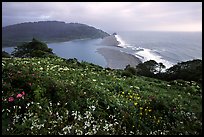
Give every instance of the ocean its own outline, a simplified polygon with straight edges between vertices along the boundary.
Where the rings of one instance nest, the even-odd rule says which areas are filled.
[[[144,31],[139,31],[137,32],[118,32],[118,38],[122,40],[122,46],[130,53],[141,59],[143,62],[152,59],[158,62],[162,63],[168,68],[179,62],[186,61],[194,59],[202,59],[202,32],[166,32]]]
[[[103,56],[97,52],[97,49],[103,47],[116,49],[133,55],[140,59],[143,62],[153,59],[159,63],[162,63],[168,68],[179,62],[186,61],[194,59],[202,59],[202,32],[167,32],[145,31],[118,31],[116,37],[120,44],[118,47],[113,47],[105,45],[100,44],[102,39],[86,39],[69,41],[65,42],[51,43],[48,44],[48,47],[52,48],[54,53],[59,56],[65,58],[76,58],[80,61],[85,61],[99,65],[106,68],[107,63]],[[14,50],[14,47],[10,47],[1,49],[7,52],[10,53]]]

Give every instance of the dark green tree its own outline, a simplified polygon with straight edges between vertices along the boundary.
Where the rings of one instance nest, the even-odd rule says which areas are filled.
[[[166,66],[162,64],[164,63],[158,63],[159,71],[160,74],[163,68],[164,70],[166,67]]]
[[[12,53],[13,56],[18,57],[43,57],[52,56],[54,55],[51,48],[48,48],[47,44],[37,40],[34,37],[31,42],[27,43],[23,43],[22,45],[17,46],[13,52]]]
[[[157,62],[153,60],[148,60],[150,61],[147,61],[143,63],[141,63],[136,66],[137,72],[137,74],[144,76],[153,77],[155,73],[159,72],[158,71],[157,69],[158,67],[158,63]]]
[[[129,72],[134,75],[136,75],[137,71],[136,72],[136,68],[132,67],[129,65],[128,64],[124,70]]]
[[[124,70],[123,70],[121,75],[124,76],[130,77],[137,74],[137,72],[136,68],[132,67],[129,65],[128,64]]]
[[[171,80],[180,79],[188,81],[194,81],[201,82],[202,80],[202,60],[198,59],[193,59],[195,60],[192,60],[184,62],[178,63],[170,68],[166,70],[166,77],[167,75],[166,79]]]

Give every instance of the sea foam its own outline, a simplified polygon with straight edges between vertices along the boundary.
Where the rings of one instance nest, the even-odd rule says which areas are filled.
[[[120,44],[117,46],[125,48],[129,48],[133,51],[135,51],[133,55],[138,58],[143,62],[151,60],[155,60],[158,63],[162,63],[167,67],[165,68],[169,68],[173,66],[173,63],[162,58],[163,57],[158,54],[160,52],[157,52],[157,50],[140,47],[137,47],[127,43],[117,34],[116,36],[115,34],[115,36],[117,40]],[[129,54],[131,54],[130,52]]]
[[[170,62],[162,58],[163,57],[156,53],[158,52],[155,50],[144,48],[140,48],[140,50],[135,52],[136,57],[137,56],[139,55],[141,59],[142,56],[142,62],[144,62],[150,60],[154,60],[158,63],[162,63],[167,67],[165,68],[169,68],[174,65],[173,64],[173,63]]]

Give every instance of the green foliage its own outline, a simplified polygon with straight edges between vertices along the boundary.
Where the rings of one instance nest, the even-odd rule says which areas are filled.
[[[68,60],[57,57],[48,58],[2,58],[2,135],[56,135],[89,135],[93,134],[100,135],[159,135],[163,134],[174,135],[184,134],[194,135],[198,135],[202,134],[202,88],[194,82],[188,82],[181,80],[177,80],[169,82],[142,76],[133,75],[132,77],[121,77],[122,71],[102,68],[99,66],[84,62],[80,63],[75,59]],[[136,72],[127,67],[126,71],[132,73]]]
[[[181,79],[188,81],[195,81],[201,83],[202,83],[202,60],[196,59],[193,60],[179,63],[178,63],[172,67],[168,69],[166,73],[167,77],[168,80]]]
[[[194,59],[189,61],[178,63],[175,65],[165,70],[167,71],[163,72],[161,71],[166,68],[165,67],[162,63],[157,63],[156,61],[152,60],[147,61],[143,63],[138,64],[136,67],[136,69],[129,66],[127,66],[121,74],[122,76],[126,76],[130,77],[134,75],[137,75],[149,77],[160,79],[168,81],[177,80],[179,79],[187,81],[195,81],[202,86],[202,60],[198,59]]]
[[[138,64],[136,67],[137,70],[139,75],[151,77],[154,76],[155,72],[156,74],[157,72],[158,63],[157,62],[153,60],[148,60],[150,61],[147,61],[143,63]],[[162,63],[160,63],[161,68],[162,67]]]
[[[13,52],[12,53],[13,56],[18,57],[43,57],[52,56],[54,55],[52,51],[52,49],[48,48],[48,46],[44,43],[37,40],[33,38],[32,42],[22,44],[22,45],[17,46]]]
[[[132,76],[137,74],[137,72],[135,68],[130,66],[131,65],[127,65],[125,69],[124,70],[121,75],[124,76],[128,77],[132,77]]]
[[[134,75],[136,75],[137,72],[135,68],[130,66],[131,65],[127,65],[125,69],[127,71],[128,71]]]

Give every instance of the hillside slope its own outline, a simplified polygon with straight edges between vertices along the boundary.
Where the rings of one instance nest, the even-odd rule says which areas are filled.
[[[79,62],[73,59],[66,60],[58,57],[53,58],[8,58],[10,59],[2,58],[2,134],[33,134],[37,135],[41,134],[45,135],[74,134],[81,134],[85,135],[96,134],[114,134],[116,135],[131,134],[137,135],[162,134],[178,135],[183,134],[202,134],[202,89],[194,82],[186,82],[174,81],[170,82],[144,77],[135,76],[131,77],[120,76],[123,70],[117,70],[105,69],[95,65],[84,62]]]
[[[7,26],[2,28],[2,43],[3,47],[8,46],[16,46],[16,44],[26,41],[30,41],[33,37],[38,39],[42,41],[51,42],[61,41],[65,41],[77,39],[92,38],[102,38],[106,36],[109,36],[109,34],[101,30],[84,24],[76,23],[68,23],[56,21],[41,21],[37,22],[30,22]]]

